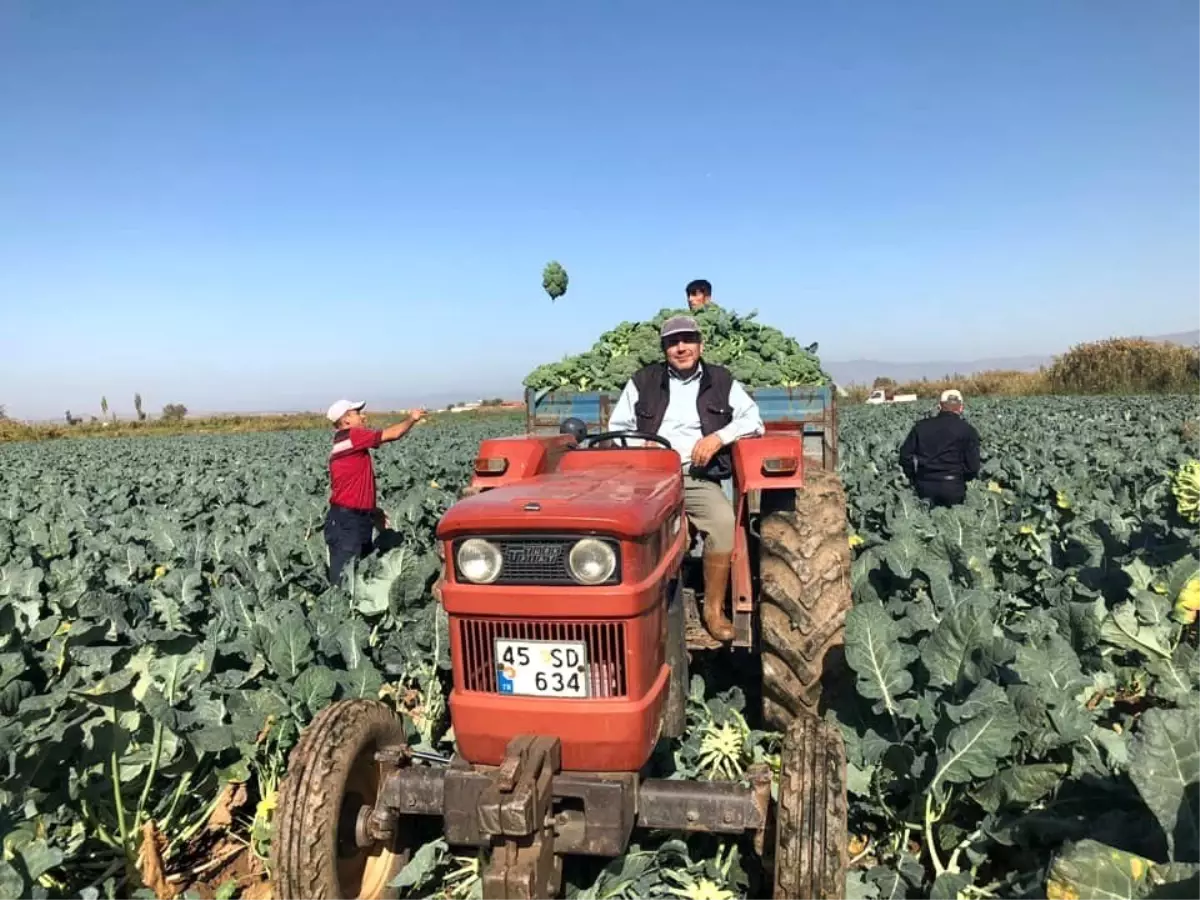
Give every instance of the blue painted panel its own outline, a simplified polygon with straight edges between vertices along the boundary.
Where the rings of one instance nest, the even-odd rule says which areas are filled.
[[[593,426],[606,424],[607,414],[616,403],[620,393],[578,392],[565,390],[548,393],[534,403],[534,392],[526,392],[527,405],[532,404],[533,425],[549,428],[570,417],[576,417]],[[832,387],[823,386],[812,388],[761,388],[749,392],[758,404],[764,422],[776,422],[820,419],[824,418],[833,402]],[[820,433],[824,427],[815,422],[806,432]],[[608,401],[602,406],[603,399]]]
[[[819,419],[825,416],[832,403],[832,389],[826,386],[814,388],[762,388],[748,392],[755,399],[764,422],[793,421],[801,419]]]

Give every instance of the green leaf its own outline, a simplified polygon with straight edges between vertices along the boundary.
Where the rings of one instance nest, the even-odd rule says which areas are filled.
[[[967,896],[964,892],[972,883],[971,877],[965,873],[953,872],[947,872],[937,877],[930,891],[929,900],[955,900]]]
[[[0,858],[0,896],[14,898],[30,896],[24,878],[16,868],[7,860]]]
[[[995,683],[990,681],[984,681],[977,685],[965,701],[961,704],[946,704],[945,709],[947,716],[952,722],[961,723],[988,712],[998,705],[1007,704],[1007,698],[1003,689]]]
[[[305,668],[297,677],[292,688],[297,699],[304,704],[312,715],[316,715],[331,702],[337,687],[337,677],[333,671],[324,666],[317,665]]]
[[[1043,798],[1059,784],[1070,769],[1066,764],[1041,763],[1014,766],[1001,770],[998,774],[971,794],[985,811],[992,813],[1011,807],[1023,808]]]
[[[382,676],[371,662],[364,658],[354,667],[348,671],[342,673],[338,678],[346,698],[374,698],[379,696],[379,691],[383,684]]]
[[[917,649],[900,641],[900,630],[898,625],[879,604],[857,604],[847,613],[845,631],[845,652],[847,662],[856,673],[859,691],[864,697],[881,701],[884,709],[892,716],[898,715],[897,699],[910,690],[914,680],[907,668],[917,657]]]
[[[847,872],[846,879],[846,900],[878,900],[881,896],[879,885],[867,877],[861,869],[854,869]],[[898,879],[894,872],[887,873]]]
[[[1197,705],[1193,703],[1186,709],[1149,709],[1141,716],[1129,753],[1129,776],[1136,786],[1143,800],[1161,824],[1172,860],[1188,862],[1200,861],[1200,750],[1200,738],[1197,733]]]
[[[1167,645],[1170,624],[1166,622],[1151,624],[1140,622],[1136,606],[1133,602],[1127,601],[1115,606],[1100,627],[1100,637],[1108,643],[1123,649],[1137,652],[1150,659],[1158,658],[1167,659],[1171,658],[1171,652]]]
[[[36,881],[52,869],[62,864],[65,856],[61,850],[48,844],[44,838],[36,838],[27,842],[13,841],[10,846],[20,857],[26,873],[31,880]]]
[[[1195,884],[1200,866],[1156,865],[1152,860],[1088,839],[1066,844],[1050,863],[1046,880],[1046,896],[1052,900],[1074,900],[1078,898],[1102,898],[1106,900],[1125,900],[1129,898],[1185,896],[1194,897],[1196,893],[1188,893]]]
[[[982,598],[964,603],[948,612],[922,647],[920,657],[930,676],[930,684],[936,687],[954,687],[962,684],[973,685],[983,678],[992,666],[991,646],[993,642],[993,627],[990,608]]]
[[[311,645],[311,636],[303,621],[290,616],[281,623],[278,630],[272,634],[267,649],[267,657],[275,671],[284,678],[290,680],[296,678],[303,669],[313,659],[313,651]]]
[[[411,859],[389,883],[391,887],[419,890],[427,885],[432,879],[438,867],[448,852],[448,846],[443,838],[438,837],[424,844],[413,853]]]
[[[950,733],[945,748],[937,754],[937,768],[930,786],[936,791],[943,783],[963,783],[995,774],[999,763],[1009,756],[1012,742],[1019,730],[1018,719],[1008,702],[994,706],[991,710],[955,727]]]

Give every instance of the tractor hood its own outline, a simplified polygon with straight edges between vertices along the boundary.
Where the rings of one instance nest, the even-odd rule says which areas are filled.
[[[603,467],[583,471],[540,475],[496,488],[459,500],[444,515],[436,532],[441,540],[463,535],[505,532],[526,532],[605,533],[626,539],[635,539],[655,531],[682,502],[681,476],[660,471],[644,471],[626,467]]]

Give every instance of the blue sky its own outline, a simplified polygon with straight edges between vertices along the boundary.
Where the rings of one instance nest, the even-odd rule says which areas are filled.
[[[825,359],[961,359],[1057,351],[1083,339],[1196,328],[1200,265],[1197,3],[1068,2],[638,3],[627,0],[580,2],[153,2],[53,3],[6,0],[0,15],[0,403],[23,418],[96,412],[102,393],[122,412],[139,389],[151,410],[176,400],[196,409],[322,408],[342,394],[385,404],[494,391],[513,395],[533,365],[587,348],[604,329],[678,303],[689,278],[710,278],[718,301],[820,345]],[[539,284],[543,264],[558,258],[572,277],[568,295],[552,305]]]

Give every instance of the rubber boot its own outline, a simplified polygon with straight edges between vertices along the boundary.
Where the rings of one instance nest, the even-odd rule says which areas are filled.
[[[703,558],[704,590],[704,622],[708,631],[713,638],[720,641],[731,641],[735,635],[733,624],[725,617],[724,604],[728,586],[731,560],[731,552],[720,553],[705,551]]]

